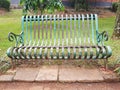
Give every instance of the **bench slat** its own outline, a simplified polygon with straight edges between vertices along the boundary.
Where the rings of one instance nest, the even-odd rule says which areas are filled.
[[[44,20],[43,16],[43,14],[41,18],[42,20],[42,40],[44,40],[44,23],[43,18]]]
[[[46,26],[46,40],[48,40],[48,25],[47,14],[45,18],[46,18],[46,24],[45,22]]]
[[[87,18],[87,34],[88,40],[88,44],[90,44],[90,24],[89,19],[88,20]],[[89,16],[87,13],[87,17],[88,19],[89,18]]]
[[[38,40],[40,40],[40,22],[39,15],[37,19],[38,19]]]
[[[34,32],[33,30],[34,34],[34,40],[36,40],[36,25],[37,27],[35,19],[36,17],[34,15],[34,24],[33,22]]]
[[[73,28],[72,19],[73,18],[71,14],[70,17],[70,35],[71,41],[70,39],[71,43],[71,46],[73,42],[72,40],[73,38],[72,32]]]
[[[28,19],[27,21],[28,17],[27,15],[26,20],[26,32],[24,33],[28,33]],[[28,34],[26,34],[26,41],[28,44]]]

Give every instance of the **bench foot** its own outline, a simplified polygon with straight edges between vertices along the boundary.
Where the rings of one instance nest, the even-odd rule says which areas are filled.
[[[104,63],[105,70],[108,70],[108,59],[106,59],[105,58]]]
[[[12,69],[14,70],[16,66],[16,60],[11,59],[13,60],[11,60],[12,64]]]

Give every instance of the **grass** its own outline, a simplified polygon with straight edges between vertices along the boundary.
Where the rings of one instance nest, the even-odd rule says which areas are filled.
[[[7,37],[9,32],[13,32],[18,33],[20,32],[21,26],[20,19],[21,21],[22,11],[20,10],[13,10],[7,13],[4,14],[6,15],[0,15],[0,56],[4,55],[8,47],[10,47],[11,43],[8,41]]]
[[[7,38],[9,32],[13,32],[19,34],[21,31],[21,22],[22,10],[11,10],[11,11],[3,15],[0,15],[0,58],[3,55],[5,55],[7,49],[11,46],[12,46],[12,43],[9,42]],[[112,40],[111,38],[113,31],[115,21],[115,17],[111,17],[107,18],[99,18],[99,30],[100,32],[105,30],[108,31],[109,35],[109,41],[105,43],[110,46],[111,46],[112,50],[113,50],[113,54],[111,58],[108,60],[112,60],[112,61],[117,59],[120,54],[120,40]]]

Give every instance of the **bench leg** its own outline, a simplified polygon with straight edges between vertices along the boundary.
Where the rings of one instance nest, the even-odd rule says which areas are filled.
[[[35,67],[38,67],[39,65],[39,60],[37,58],[35,61]]]
[[[15,68],[15,66],[16,62],[15,64],[16,60],[12,59],[11,58],[12,66],[13,71]]]
[[[107,57],[104,61],[104,66],[106,71],[108,68],[108,60]]]

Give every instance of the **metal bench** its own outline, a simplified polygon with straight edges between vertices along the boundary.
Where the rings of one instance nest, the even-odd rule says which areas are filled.
[[[28,60],[33,59],[44,60],[48,59],[49,60],[55,60],[57,59],[62,60],[77,59],[90,60],[103,59],[107,60],[112,54],[112,50],[111,50],[110,46],[105,46],[103,42],[108,40],[108,35],[106,31],[104,31],[101,33],[98,32],[98,19],[97,14],[90,14],[82,15],[84,14],[80,14],[76,15],[55,15],[27,16],[23,16],[22,19],[22,30],[21,34],[18,35],[11,32],[10,32],[8,36],[8,40],[11,42],[16,41],[15,46],[10,47],[7,51],[7,56],[13,60]]]

